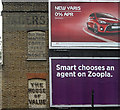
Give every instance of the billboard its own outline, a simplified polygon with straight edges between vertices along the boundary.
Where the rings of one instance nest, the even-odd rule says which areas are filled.
[[[87,2],[81,1],[83,2],[75,1],[77,2],[71,0],[70,2],[63,0],[60,2],[59,2],[55,0],[54,1],[52,0],[52,2],[49,2],[49,12],[50,10],[49,17],[49,42],[50,40],[49,47],[51,49],[89,49],[87,48],[94,49],[118,49],[119,47],[120,42],[118,36],[119,36],[120,28],[120,17],[118,13],[119,2]]]
[[[96,107],[118,107],[120,104],[120,94],[119,77],[120,79],[119,71],[120,73],[119,63],[120,59],[117,57],[68,57],[51,57],[49,58],[50,66],[50,106],[53,107],[92,107],[91,103],[92,104]],[[91,101],[93,101],[94,98],[94,102]]]

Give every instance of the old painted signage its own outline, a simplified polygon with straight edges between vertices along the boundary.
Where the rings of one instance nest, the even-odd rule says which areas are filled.
[[[50,106],[53,107],[70,107],[68,106],[75,107],[92,107],[92,103],[97,107],[109,107],[111,106],[118,107],[120,103],[119,96],[120,91],[119,82],[120,78],[119,73],[120,69],[119,66],[119,61],[120,59],[117,57],[68,57],[51,57],[50,60]],[[92,97],[93,95],[94,102],[92,102]],[[93,93],[94,90],[94,95]]]
[[[41,13],[33,14],[35,13],[28,14],[30,13],[23,13],[25,14],[21,13],[17,13],[15,14],[11,13],[7,14],[9,13],[5,13],[3,14],[4,22],[3,21],[4,25],[3,30],[13,31],[24,30],[22,31],[28,30],[26,31],[33,30],[48,30],[48,14],[46,13]]]
[[[47,14],[46,13],[36,14],[29,14],[31,15],[27,14],[22,15],[24,14],[19,14],[15,13],[17,14],[11,14],[7,15],[9,14],[5,15],[4,16],[5,20],[6,18],[5,24],[8,23],[6,24],[15,25],[20,25],[18,26],[25,25],[47,25],[48,21],[47,23]]]
[[[29,79],[28,82],[28,91],[29,101],[28,99],[29,108],[46,108],[46,81],[42,79]]]
[[[28,32],[28,60],[46,60],[46,37],[45,32],[39,31],[30,31],[32,32]]]

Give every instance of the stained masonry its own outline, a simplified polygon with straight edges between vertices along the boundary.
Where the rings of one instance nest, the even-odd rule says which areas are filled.
[[[39,2],[33,3],[35,2],[23,2],[25,3],[19,2],[3,2],[3,9],[2,13],[3,21],[3,52],[4,56],[3,63],[3,75],[2,86],[3,91],[2,98],[2,108],[5,109],[17,109],[31,108],[28,103],[30,97],[29,94],[28,88],[29,80],[27,77],[28,74],[31,75],[31,73],[34,73],[30,80],[34,80],[34,77],[36,80],[36,74],[44,75],[45,73],[48,76],[48,26],[48,3],[44,2],[43,3]],[[41,40],[43,35],[44,35],[44,42],[46,42],[46,45],[44,45],[44,49],[42,46],[38,48],[38,45],[35,52],[36,54],[40,54],[41,56],[39,60],[38,56],[36,60],[32,56],[32,60],[28,60],[28,51],[29,51],[29,54],[33,54],[34,52],[32,48],[36,47],[35,46],[29,45],[30,40],[28,40],[28,33],[30,33],[31,32],[35,32],[40,33],[41,35],[40,36],[38,35]],[[43,108],[47,108],[49,107],[48,82],[48,78],[46,77],[44,85],[44,89],[47,88],[46,92],[47,96],[48,97],[44,96],[43,100],[47,101],[46,102],[42,102],[41,106],[39,106],[40,109],[43,105]],[[42,60],[42,56],[41,54],[43,50],[44,52],[44,60]],[[40,101],[42,98],[45,93],[42,95],[40,92],[39,96],[41,95]],[[39,48],[41,49],[41,53],[37,53],[37,52]],[[41,82],[41,78],[38,78],[39,81]],[[33,95],[31,93],[31,99],[33,99],[32,97]],[[42,35],[41,32],[46,33]],[[32,42],[34,42],[34,39],[32,39]],[[30,49],[28,50],[28,46]],[[35,96],[37,96],[37,94],[34,95]],[[32,106],[35,107],[36,109],[36,106]]]

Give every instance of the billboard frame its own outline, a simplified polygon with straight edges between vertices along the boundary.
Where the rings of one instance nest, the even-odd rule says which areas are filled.
[[[94,3],[101,2],[99,3],[104,2],[113,3],[111,2],[115,3],[119,3],[119,0],[110,1],[104,0],[100,1],[102,0],[49,0],[49,4],[48,6],[49,12],[48,17],[49,15],[49,49],[113,49],[117,50],[120,49],[120,42],[113,42],[115,41],[111,42],[111,40],[109,43],[105,43],[99,42],[99,44],[98,46],[98,42],[77,42],[79,43],[74,42],[52,42],[51,37],[51,3],[54,2],[69,2],[67,3],[72,2],[77,2],[82,3],[84,2],[89,3],[93,2]],[[97,35],[96,36],[99,40],[99,36]],[[110,39],[106,39],[102,38],[105,40],[109,40]],[[92,33],[87,33],[90,34]],[[67,45],[65,44],[67,43]]]
[[[72,107],[92,107],[92,104],[86,105],[81,105],[83,104],[79,105],[54,105],[52,102],[52,59],[103,59],[101,60],[108,59],[117,59],[115,60],[120,59],[120,57],[49,57],[49,79],[50,89],[49,87],[50,93],[50,107],[58,107],[63,108],[61,107],[65,108],[63,107],[67,108]],[[120,107],[120,105],[118,104],[112,104],[114,105],[110,104],[100,104],[102,105],[98,104],[94,104],[94,107]]]

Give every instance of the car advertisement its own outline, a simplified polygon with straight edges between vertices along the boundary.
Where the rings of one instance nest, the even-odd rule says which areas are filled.
[[[49,17],[50,17],[49,20],[49,45],[50,49],[55,49],[53,48],[62,49],[88,49],[88,48],[95,49],[117,49],[119,48],[120,40],[119,42],[120,22],[120,17],[118,13],[119,2],[50,2],[49,5],[49,12],[50,10]]]
[[[120,60],[118,57],[51,57],[49,58],[50,64],[50,106],[53,107],[93,107],[91,106],[98,107],[118,107],[120,104],[120,88],[119,83],[120,79],[120,73],[119,75],[120,70],[119,66],[120,66],[119,62]]]

